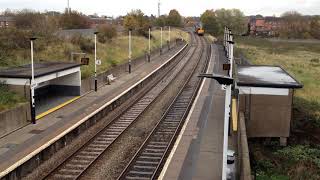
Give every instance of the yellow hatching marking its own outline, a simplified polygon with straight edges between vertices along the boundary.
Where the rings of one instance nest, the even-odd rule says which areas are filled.
[[[74,98],[69,100],[64,103],[57,106],[45,112],[40,114],[41,115],[36,116],[36,120],[38,120],[59,109],[60,109],[65,106],[73,102],[81,97],[82,96],[78,96]]]
[[[237,115],[237,99],[232,99],[232,117],[233,127],[232,125],[233,131],[237,131],[238,113]]]

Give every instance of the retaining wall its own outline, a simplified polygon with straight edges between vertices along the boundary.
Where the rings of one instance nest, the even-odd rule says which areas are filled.
[[[24,103],[20,104],[16,107],[12,109],[7,110],[2,112],[0,112],[0,137],[2,137],[7,134],[28,124],[29,124],[28,120],[30,120],[30,107],[29,103]]]

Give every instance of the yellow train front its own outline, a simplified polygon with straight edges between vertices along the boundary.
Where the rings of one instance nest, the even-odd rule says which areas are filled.
[[[200,36],[203,36],[205,32],[203,27],[200,25],[195,25],[195,33]]]

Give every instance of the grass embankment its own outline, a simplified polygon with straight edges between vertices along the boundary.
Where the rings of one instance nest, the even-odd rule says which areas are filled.
[[[114,66],[128,62],[128,36],[118,34],[120,35],[105,43],[97,43],[97,57],[102,60],[102,65],[98,66],[98,73],[103,72]],[[82,52],[80,45],[73,43],[69,40],[55,40],[54,43],[46,42],[46,40],[39,38],[35,43],[35,61],[37,62],[41,60],[50,61],[61,61],[70,62],[70,52]],[[12,67],[30,63],[30,49],[14,49],[13,52],[14,56],[4,62],[0,62],[0,68]],[[144,55],[148,47],[148,39],[144,37],[134,35],[132,38],[132,58],[135,58]],[[12,92],[4,92],[0,88],[0,111],[13,107],[18,102],[13,99],[24,99]],[[90,65],[81,67],[82,75],[83,79],[93,75],[94,69],[94,51],[87,52],[86,57],[90,57]],[[176,29],[172,29],[171,34],[171,40],[182,37],[189,42],[189,36],[186,32]],[[160,31],[157,30],[152,32],[153,37],[151,43],[152,49],[160,48]],[[163,31],[163,46],[165,46],[168,39],[168,31]],[[86,40],[86,44],[94,47],[93,37],[91,40]]]
[[[98,72],[102,72],[108,70],[110,67],[127,62],[128,58],[128,36],[124,35],[118,35],[118,36],[109,41],[105,43],[97,43],[97,57],[102,60],[102,65],[98,66]],[[45,41],[40,39],[35,42],[35,48],[40,50],[34,52],[35,61],[43,60],[48,61],[70,61],[71,56],[70,52],[84,52],[78,44],[75,44],[68,40],[63,40],[53,43],[42,42]],[[26,64],[30,63],[30,49],[24,49],[22,50],[14,50],[15,57],[11,58],[9,62],[2,62],[0,65],[1,68],[7,67],[11,67],[19,65]],[[144,37],[134,35],[132,38],[132,59],[143,55],[146,51],[148,47],[148,39]],[[85,56],[90,58],[90,62],[89,66],[81,66],[82,74],[82,78],[86,78],[93,75],[94,67],[94,51],[90,52],[85,52],[88,54]],[[152,31],[152,37],[151,45],[152,49],[160,48],[160,30]],[[171,40],[182,37],[186,40],[189,40],[189,37],[187,33],[183,31],[174,28],[171,32]],[[163,35],[163,46],[166,46],[166,42],[168,39],[168,32],[164,30]],[[94,47],[93,36],[92,39],[87,39],[85,43]]]
[[[278,65],[282,67],[295,77],[299,81],[304,85],[303,89],[295,91],[292,128],[291,135],[288,141],[288,147],[280,148],[276,142],[266,143],[262,144],[258,142],[250,142],[251,150],[256,162],[253,166],[257,173],[257,179],[310,179],[320,179],[320,90],[320,44],[283,42],[271,42],[267,40],[243,37],[236,38],[236,54],[243,53],[245,57],[249,59],[253,64],[274,65]]]
[[[12,92],[10,92],[7,86],[3,84],[0,83],[0,112],[11,108],[16,106],[20,103],[26,102],[25,101],[25,99],[21,96]]]

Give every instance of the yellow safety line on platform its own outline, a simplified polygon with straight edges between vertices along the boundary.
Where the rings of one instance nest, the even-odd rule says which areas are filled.
[[[57,106],[45,112],[40,114],[41,115],[36,116],[36,120],[38,120],[59,109],[60,109],[65,106],[73,102],[81,97],[82,96],[78,96],[74,98],[69,100],[64,103]]]
[[[232,99],[232,117],[233,127],[232,125],[233,131],[237,131],[238,113],[237,115],[237,99]]]

